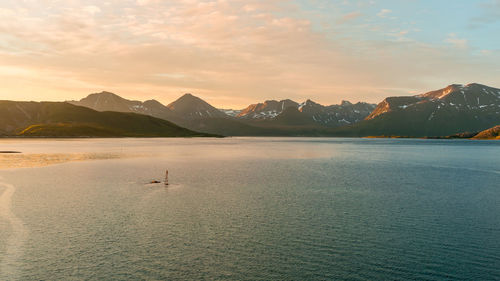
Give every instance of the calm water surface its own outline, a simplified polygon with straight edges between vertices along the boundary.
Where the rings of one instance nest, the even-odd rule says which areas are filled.
[[[372,139],[230,138],[225,139],[99,139],[77,140],[0,140],[0,150],[22,151],[20,155],[0,155],[0,280],[325,280],[500,280],[500,141]],[[170,173],[170,186],[147,184],[152,180],[162,180],[167,167]]]

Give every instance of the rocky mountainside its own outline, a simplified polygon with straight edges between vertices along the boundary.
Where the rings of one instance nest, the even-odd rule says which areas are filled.
[[[493,139],[500,140],[500,125],[495,126],[495,127],[482,131],[473,137],[473,139]]]
[[[128,100],[109,92],[100,92],[102,93],[92,94],[85,98],[79,101],[71,101],[72,104],[84,106],[96,110],[103,111],[133,112],[155,117],[169,121],[191,130],[217,134],[230,135],[255,135],[270,134],[269,130],[265,130],[240,122],[233,117],[215,108],[201,99],[190,94],[186,94],[181,97],[167,106],[165,106],[157,101],[151,100],[143,102]]]
[[[159,118],[175,122],[179,120],[179,117],[171,110],[156,100],[149,100],[144,102],[125,99],[113,93],[102,91],[104,92],[91,94],[79,101],[67,101],[70,103],[79,106],[83,106],[99,111],[131,112],[136,113],[153,116]]]
[[[104,91],[103,92],[91,94],[84,98],[79,101],[67,101],[70,103],[80,106],[84,106],[99,111],[105,111],[128,112],[135,112],[139,111],[143,107],[143,103],[139,101],[134,101],[125,99],[113,93]]]
[[[455,84],[441,89],[414,96],[388,97],[377,105],[359,102],[355,104],[343,100],[341,104],[325,106],[309,100],[299,104],[291,100],[268,100],[262,103],[253,104],[242,110],[219,110],[196,96],[186,94],[167,106],[153,100],[144,102],[127,100],[107,92],[92,95],[74,104],[83,105],[98,110],[111,110],[125,112],[134,112],[149,115],[170,121],[192,130],[210,133],[239,136],[278,135],[355,136],[392,136],[431,137],[448,136],[465,132],[477,132],[500,124],[500,90],[479,84],[459,85]]]
[[[308,100],[300,104],[291,100],[282,100],[280,101],[270,100],[263,103],[254,104],[241,111],[237,118],[244,120],[255,121],[272,120],[278,123],[286,123],[290,125],[296,123],[302,125],[308,124],[316,126],[332,127],[336,127],[348,124],[352,124],[361,121],[371,113],[376,106],[372,104],[358,102],[354,104],[344,100],[340,105],[336,105],[324,106],[315,102]],[[286,110],[290,108],[294,108],[297,110]]]
[[[186,120],[200,119],[211,118],[224,118],[229,116],[217,109],[203,100],[189,93],[185,94],[175,101],[166,106],[166,107],[182,118]]]
[[[374,110],[375,106],[374,104],[364,103],[360,102],[353,104],[347,101],[342,101],[340,105],[336,105],[324,106],[316,103],[310,100],[308,100],[298,106],[299,111],[306,115],[316,123],[316,124],[328,127],[339,127],[339,126],[357,123],[365,118]]]
[[[388,135],[411,136],[446,136],[468,131],[471,132],[484,130],[500,123],[500,90],[476,83],[465,85],[451,85],[442,89],[414,96],[398,97],[390,97],[379,103],[375,109],[364,121],[342,129],[342,131],[357,135]]]
[[[288,99],[279,101],[271,100],[251,105],[242,110],[220,110],[201,99],[191,94],[186,94],[175,101],[166,106],[154,100],[144,102],[128,100],[109,92],[100,92],[89,96],[79,101],[71,101],[72,104],[88,107],[100,111],[133,112],[152,116],[170,121],[192,130],[218,134],[235,135],[284,135],[294,134],[295,126],[301,133],[305,127],[318,128],[336,127],[357,122],[367,117],[376,105],[361,103],[352,104],[344,101],[339,105],[324,106],[308,100],[301,104]],[[286,127],[286,132],[282,130],[281,126]],[[274,126],[275,130],[271,130]]]
[[[241,112],[243,110],[227,109],[223,109],[219,108],[218,110],[224,113],[229,116],[234,117],[238,116]]]
[[[268,123],[280,126],[280,125],[292,127],[295,126],[299,126],[303,127],[305,126],[318,127],[314,119],[300,111],[296,106],[287,108],[273,119],[267,121]]]
[[[442,89],[414,96],[404,97],[393,97],[387,98],[377,106],[375,110],[366,119],[373,119],[380,115],[390,112],[401,111],[405,111],[409,112],[427,109],[432,109],[433,114],[429,116],[430,121],[442,112],[474,111],[481,113],[489,112],[494,113],[500,111],[499,105],[500,97],[500,89],[490,87],[473,83],[474,84],[462,85],[453,84]]]
[[[291,107],[297,107],[298,103],[288,99],[279,101],[273,100],[269,100],[262,103],[253,104],[242,110],[236,117],[242,119],[271,119],[283,112],[286,108]]]

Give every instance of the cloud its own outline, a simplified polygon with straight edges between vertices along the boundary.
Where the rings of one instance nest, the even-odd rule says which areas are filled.
[[[476,28],[486,24],[491,24],[500,21],[500,0],[489,0],[491,1],[484,2],[479,4],[479,8],[481,12],[482,13],[478,16],[473,17],[470,22],[469,27]]]
[[[359,18],[364,15],[362,13],[358,11],[354,11],[354,12],[349,13],[342,16],[337,22],[341,24],[342,24],[355,20]]]
[[[380,13],[377,13],[377,16],[381,18],[386,18],[391,12],[392,14],[392,10],[386,9],[382,9],[378,12]]]
[[[91,5],[83,7],[83,11],[89,14],[94,15],[101,12],[101,9],[99,7]]]
[[[446,42],[454,46],[455,48],[460,49],[466,49],[469,47],[468,44],[468,40],[466,39],[458,38],[456,34],[451,32],[445,40],[445,42]]]
[[[144,6],[157,3],[160,1],[157,0],[136,0],[137,5],[142,6]]]
[[[231,0],[196,1],[192,0],[146,1],[130,1],[108,0],[108,6],[81,0],[63,1],[41,0],[28,3],[17,1],[8,7],[0,3],[0,52],[2,88],[0,94],[3,99],[76,99],[98,90],[114,91],[129,98],[140,99],[155,98],[167,104],[186,91],[207,98],[217,106],[240,107],[262,100],[290,98],[300,100],[311,98],[323,103],[334,103],[344,99],[377,102],[391,93],[400,95],[413,90],[423,91],[448,84],[458,79],[470,81],[477,77],[484,81],[496,81],[499,73],[494,63],[497,55],[493,53],[484,59],[465,56],[467,41],[451,34],[439,45],[425,44],[408,38],[407,30],[399,26],[388,28],[384,26],[350,24],[364,16],[373,21],[364,10],[333,17],[330,28],[319,29],[316,15],[300,9],[288,0]]]

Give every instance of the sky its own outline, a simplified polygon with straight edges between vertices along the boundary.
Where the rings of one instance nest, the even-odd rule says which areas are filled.
[[[271,99],[292,99],[299,102],[310,99],[323,104],[336,104],[343,100],[377,103],[389,96],[412,95],[445,87],[450,84],[480,83],[500,88],[500,0],[216,0],[212,1],[176,0],[0,0],[0,99],[9,100],[59,101],[80,99],[91,93],[110,91],[129,99],[143,100],[152,99],[168,104],[185,93],[191,93],[220,108],[243,108],[249,104]]]

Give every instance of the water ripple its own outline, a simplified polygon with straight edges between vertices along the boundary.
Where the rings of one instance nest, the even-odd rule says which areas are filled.
[[[18,278],[18,274],[17,270],[19,267],[21,257],[23,253],[23,246],[28,236],[28,231],[24,224],[25,223],[12,212],[11,207],[12,197],[16,190],[15,186],[4,182],[0,182],[0,186],[5,188],[3,192],[0,196],[0,215],[9,222],[11,229],[11,233],[6,242],[6,252],[1,256],[0,269],[0,279],[5,280],[14,280]],[[1,176],[0,181],[3,179]]]

